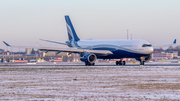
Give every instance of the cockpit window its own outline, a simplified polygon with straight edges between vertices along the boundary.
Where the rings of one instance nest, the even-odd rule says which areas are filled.
[[[152,45],[150,44],[143,44],[142,47],[152,47]]]

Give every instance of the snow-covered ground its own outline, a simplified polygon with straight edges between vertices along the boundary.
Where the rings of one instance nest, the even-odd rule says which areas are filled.
[[[15,66],[0,66],[0,100],[61,100],[65,101],[78,100],[96,100],[109,101],[113,100],[117,101],[122,100],[176,100],[180,99],[180,66],[144,66],[143,68],[139,68],[139,66],[88,66],[89,67],[83,66],[51,66],[53,67],[45,66],[19,66],[21,67]]]

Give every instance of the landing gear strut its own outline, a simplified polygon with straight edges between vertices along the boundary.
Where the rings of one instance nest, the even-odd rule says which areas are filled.
[[[140,66],[144,65],[145,59],[145,57],[141,57],[140,60]]]

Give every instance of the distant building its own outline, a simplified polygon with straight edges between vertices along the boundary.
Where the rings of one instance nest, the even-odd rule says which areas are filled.
[[[75,53],[72,53],[70,54],[66,52],[60,52],[58,55],[57,52],[50,51],[46,53],[44,51],[43,56],[44,57],[49,57],[62,58],[62,61],[66,62],[67,61],[72,62],[76,62],[80,61],[79,58],[79,54]]]
[[[0,49],[0,52],[5,51],[2,49]]]
[[[32,51],[32,48],[26,48],[25,52],[26,52],[27,55],[30,55]]]
[[[58,55],[57,52],[51,51],[47,52],[48,53],[43,52],[44,57],[45,56],[61,56],[59,57],[63,56],[66,56],[68,54],[65,52],[60,52]]]
[[[1,54],[5,51],[3,49],[0,49],[0,54]]]
[[[178,56],[178,51],[167,51],[163,52],[153,52],[152,57],[152,59],[160,60],[163,59],[173,59],[173,58]]]
[[[34,54],[35,54],[35,52],[33,48],[26,48],[25,52],[27,55]]]

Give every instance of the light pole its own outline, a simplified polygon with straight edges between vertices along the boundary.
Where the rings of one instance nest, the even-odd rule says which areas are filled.
[[[129,30],[127,28],[127,40],[128,38],[128,32]]]
[[[130,34],[131,36],[131,41],[132,39],[132,34]]]

